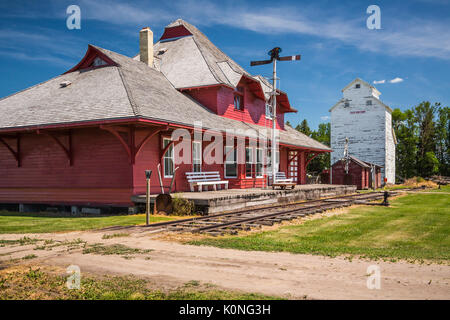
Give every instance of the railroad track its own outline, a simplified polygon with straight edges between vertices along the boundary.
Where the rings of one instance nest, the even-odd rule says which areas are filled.
[[[355,194],[335,197],[324,199],[320,199],[303,202],[269,206],[260,208],[256,208],[244,209],[227,213],[222,213],[199,217],[151,224],[150,226],[145,226],[146,229],[160,229],[168,231],[181,232],[204,233],[212,235],[235,234],[241,231],[245,231],[263,226],[268,226],[285,221],[287,221],[328,210],[350,206],[358,203],[362,204],[384,199],[384,192],[373,192],[375,193]],[[390,195],[394,195],[398,192],[390,192]]]

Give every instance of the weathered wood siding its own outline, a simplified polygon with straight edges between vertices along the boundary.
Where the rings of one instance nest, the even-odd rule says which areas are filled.
[[[349,106],[345,107],[344,102],[341,102],[331,110],[331,147],[333,151],[331,155],[331,165],[343,157],[345,138],[349,137],[349,153],[354,156],[364,161],[374,163],[383,167],[381,171],[382,179],[386,176],[388,183],[395,183],[395,146],[392,133],[391,114],[375,97],[377,96],[376,92],[368,86],[362,84],[358,90],[355,85],[343,91],[344,99],[348,99]],[[371,100],[372,105],[367,105],[366,100]]]

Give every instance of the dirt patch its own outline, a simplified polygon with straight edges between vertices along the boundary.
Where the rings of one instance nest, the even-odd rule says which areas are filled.
[[[212,247],[184,245],[172,242],[154,240],[140,234],[137,238],[133,234],[128,237],[108,239],[107,245],[118,244],[143,250],[151,250],[149,259],[144,255],[137,255],[132,259],[125,259],[120,255],[82,254],[83,248],[68,250],[63,246],[56,247],[51,250],[34,250],[36,244],[21,246],[0,248],[0,255],[8,250],[13,257],[23,257],[34,253],[37,257],[31,260],[17,260],[12,265],[43,265],[52,268],[65,268],[70,265],[79,265],[82,274],[122,276],[132,276],[146,279],[158,288],[172,288],[183,285],[190,281],[209,283],[228,290],[237,290],[243,292],[255,292],[267,295],[301,299],[306,296],[313,299],[450,299],[450,267],[436,264],[425,265],[411,264],[404,262],[377,262],[355,259],[351,262],[342,257],[333,258],[300,254],[232,250]],[[58,234],[45,235],[41,234],[41,238],[70,242],[79,239],[89,245],[101,242],[102,233],[78,232],[63,236]],[[367,267],[374,264],[381,268],[381,290],[371,290],[367,288]],[[8,262],[9,256],[0,256],[0,263]]]

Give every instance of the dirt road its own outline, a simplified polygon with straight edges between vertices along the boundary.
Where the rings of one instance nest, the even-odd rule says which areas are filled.
[[[106,240],[101,238],[104,233],[94,232],[73,232],[61,234],[47,234],[27,235],[32,237],[62,241],[80,238],[88,243],[121,244],[134,248],[153,249],[147,255],[135,255],[133,259],[125,259],[119,255],[83,254],[81,248],[69,251],[62,246],[49,250],[34,250],[37,244],[13,245],[0,246],[0,264],[33,254],[38,257],[31,260],[17,260],[42,264],[62,266],[77,265],[85,272],[97,274],[133,275],[147,278],[162,286],[178,285],[193,280],[215,284],[222,288],[282,296],[289,298],[332,299],[450,299],[450,266],[433,264],[429,265],[412,264],[404,262],[380,262],[357,260],[349,261],[343,258],[333,258],[309,255],[265,252],[250,252],[210,247],[184,245],[172,242],[154,240],[150,235],[140,234],[132,234],[128,237],[114,238]],[[379,266],[381,274],[380,289],[367,289],[368,274],[367,268],[371,265]],[[19,239],[24,235],[1,235],[0,239]]]

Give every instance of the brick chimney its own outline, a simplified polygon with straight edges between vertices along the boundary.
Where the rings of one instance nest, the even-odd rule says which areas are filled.
[[[140,30],[140,61],[143,62],[148,65],[148,66],[153,67],[153,33],[149,27],[147,27]]]

